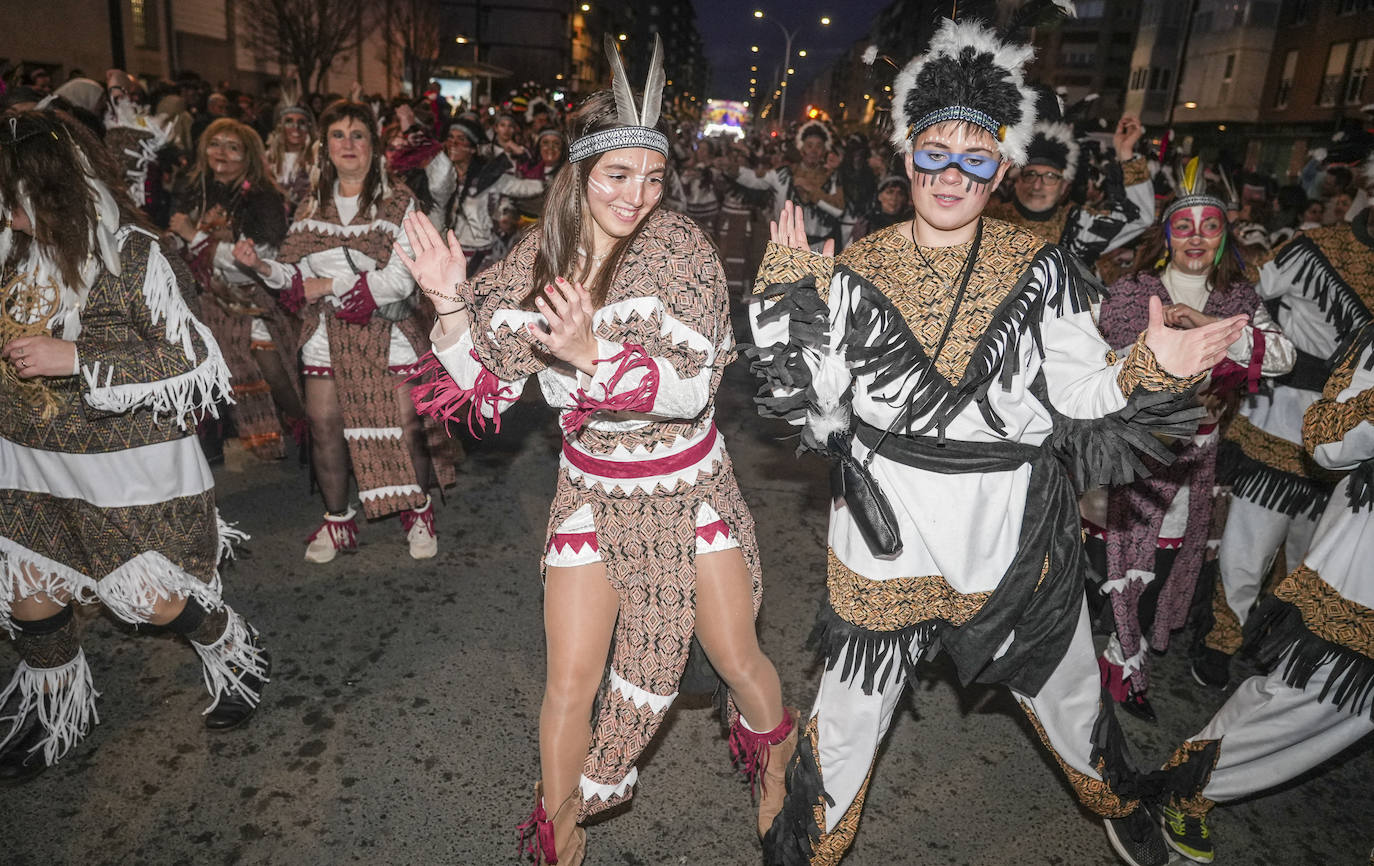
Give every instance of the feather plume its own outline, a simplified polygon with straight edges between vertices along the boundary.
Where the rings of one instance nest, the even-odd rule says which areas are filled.
[[[622,125],[631,126],[639,125],[639,118],[629,80],[615,40],[608,32],[604,38],[605,51],[612,70],[612,88],[617,108],[618,120]]]
[[[659,119],[665,79],[663,60],[663,49],[661,37],[655,33],[654,45],[643,95],[643,106],[639,125],[646,127],[654,127]]]
[[[862,56],[862,62],[866,65],[872,66],[878,57],[878,48],[876,44],[872,44],[865,49]]]
[[[1187,195],[1199,192],[1198,184],[1200,179],[1200,158],[1195,156],[1186,164],[1180,188],[1180,195]]]

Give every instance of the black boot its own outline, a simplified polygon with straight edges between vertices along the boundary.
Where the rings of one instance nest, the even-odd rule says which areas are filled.
[[[222,693],[216,706],[205,717],[204,726],[210,730],[229,730],[247,722],[256,712],[263,686],[270,678],[271,660],[269,653],[261,649],[257,632],[249,627],[249,643],[259,654],[263,663],[261,676],[231,663],[228,668],[240,678],[245,687],[258,696],[257,700],[249,698],[237,688],[231,686]]]
[[[47,767],[41,745],[47,732],[39,721],[37,708],[30,710],[0,754],[0,785],[16,785],[27,781],[42,773]]]

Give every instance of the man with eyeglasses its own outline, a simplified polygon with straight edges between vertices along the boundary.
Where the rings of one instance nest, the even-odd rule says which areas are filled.
[[[1045,242],[1059,244],[1091,268],[1099,257],[1135,239],[1151,225],[1155,216],[1153,190],[1145,159],[1133,151],[1144,130],[1136,117],[1122,116],[1112,137],[1117,159],[1103,171],[1102,200],[1093,206],[1076,203],[1068,198],[1079,166],[1080,148],[1068,123],[1037,121],[1029,147],[1027,164],[1015,176],[1011,201],[989,205],[986,215],[1024,227]]]

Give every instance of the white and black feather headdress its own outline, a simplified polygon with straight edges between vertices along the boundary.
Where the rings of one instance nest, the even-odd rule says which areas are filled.
[[[598,154],[615,149],[636,147],[654,150],[668,157],[669,145],[666,135],[656,128],[660,116],[663,91],[666,79],[663,63],[663,51],[661,38],[655,34],[653,52],[644,89],[642,108],[637,105],[615,40],[608,33],[605,38],[605,48],[612,72],[612,89],[617,109],[618,126],[591,133],[572,141],[569,150],[569,160],[574,163]]]
[[[1072,183],[1076,175],[1080,156],[1080,146],[1074,135],[1072,127],[1065,123],[1057,122],[1037,122],[1033,128],[1033,135],[1027,150],[1027,165],[1046,165],[1057,169],[1063,174],[1065,183]]]
[[[834,142],[834,136],[827,124],[818,119],[811,119],[801,125],[797,130],[794,141],[796,147],[800,152],[803,140],[808,136],[818,135],[824,138],[826,151],[830,149]]]
[[[894,80],[892,144],[900,150],[909,153],[916,135],[933,125],[951,120],[971,123],[986,130],[998,140],[1001,157],[1014,164],[1024,164],[1036,117],[1037,92],[1025,82],[1024,67],[1035,55],[1032,46],[1004,41],[991,27],[976,21],[956,22],[947,18],[934,36],[926,53],[910,61]]]

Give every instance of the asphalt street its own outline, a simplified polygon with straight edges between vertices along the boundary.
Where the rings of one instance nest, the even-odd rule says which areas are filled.
[[[306,538],[321,518],[304,469],[294,461],[217,468],[220,511],[254,537],[224,577],[226,599],[260,628],[276,664],[261,710],[247,727],[220,735],[205,731],[199,715],[207,700],[195,654],[169,635],[132,631],[96,609],[86,615],[85,649],[100,693],[100,726],[63,761],[24,787],[0,789],[0,862],[9,866],[72,864],[500,864],[517,863],[515,825],[528,815],[537,768],[536,722],[544,672],[538,564],[554,480],[557,441],[552,413],[528,400],[510,410],[500,435],[472,443],[457,486],[438,510],[440,554],[425,563],[410,560],[396,519],[363,526],[361,552],[319,567],[302,561]],[[845,866],[909,864],[1116,864],[1099,822],[1078,806],[1061,774],[1007,694],[994,688],[957,688],[950,666],[938,659],[921,665],[922,678],[896,719],[875,771],[863,824]],[[765,583],[760,639],[781,673],[787,702],[806,708],[815,692],[816,667],[805,645],[823,588],[827,497],[823,464],[795,458],[787,429],[754,414],[747,369],[734,365],[719,399],[719,421],[759,528]],[[638,793],[629,807],[589,827],[589,865],[760,864],[749,790],[730,768],[728,746],[706,701],[675,706],[641,769]],[[1214,812],[1217,864],[1369,864],[1374,840],[1374,743],[1367,740],[1298,782]],[[1156,764],[1207,720],[1224,696],[1194,685],[1179,651],[1159,659],[1153,700],[1162,718],[1155,726],[1122,717],[1141,764]],[[0,670],[6,680],[17,658],[3,649]]]

